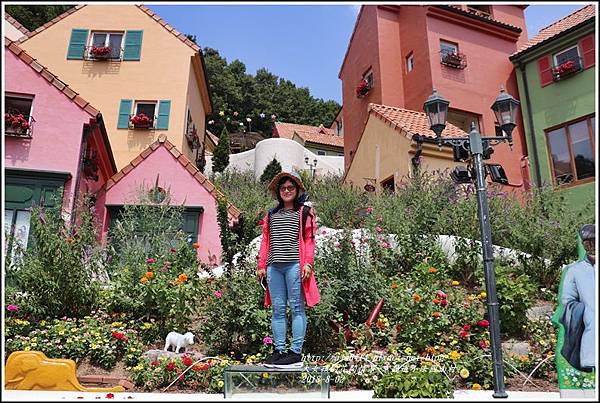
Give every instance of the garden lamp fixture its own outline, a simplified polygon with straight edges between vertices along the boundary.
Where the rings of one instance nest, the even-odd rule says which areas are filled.
[[[309,161],[309,156],[305,157],[305,163],[310,167],[311,171],[312,177],[314,177],[317,163],[317,159],[316,158],[314,159],[312,165]]]
[[[487,300],[487,310],[490,327],[491,348],[493,365],[494,389],[493,398],[504,398],[509,397],[505,391],[500,332],[500,317],[497,294],[490,221],[485,176],[488,171],[493,182],[507,184],[508,180],[502,167],[497,164],[491,164],[484,166],[483,159],[488,159],[493,152],[492,146],[505,142],[512,146],[512,132],[516,124],[516,113],[520,103],[502,89],[491,108],[494,112],[503,132],[501,136],[483,137],[473,121],[468,137],[442,137],[441,134],[446,125],[449,101],[443,98],[434,87],[432,95],[428,97],[424,104],[424,110],[429,120],[430,128],[436,135],[436,141],[439,147],[445,144],[453,147],[454,160],[469,161],[469,168],[462,166],[456,167],[451,174],[452,179],[459,183],[466,183],[475,182],[480,230]],[[421,136],[414,141],[423,141]]]
[[[502,86],[500,93],[491,107],[495,115],[497,122],[499,122],[500,126],[506,137],[510,146],[512,147],[512,132],[516,124],[516,119],[517,109],[519,108],[520,102],[509,94],[507,94]]]
[[[440,147],[442,143],[441,138],[441,134],[446,125],[449,101],[438,94],[436,89],[434,88],[431,96],[429,96],[424,104],[424,110],[427,115],[430,125],[431,130],[435,132],[437,142]]]

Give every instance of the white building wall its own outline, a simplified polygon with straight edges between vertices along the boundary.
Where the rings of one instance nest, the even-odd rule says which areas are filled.
[[[257,179],[261,176],[266,166],[275,158],[280,162],[283,171],[296,171],[307,170],[311,168],[305,163],[305,157],[308,157],[311,165],[316,158],[317,162],[315,171],[315,175],[319,176],[328,175],[343,175],[344,163],[344,156],[320,156],[315,154],[298,143],[290,139],[278,138],[272,138],[259,141],[254,149],[239,153],[230,155],[230,162],[226,170],[234,169],[240,171],[245,171],[252,170]],[[206,155],[205,175],[212,173],[212,156]]]

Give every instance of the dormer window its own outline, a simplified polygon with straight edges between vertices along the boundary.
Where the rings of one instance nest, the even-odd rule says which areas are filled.
[[[470,4],[468,5],[467,6],[467,10],[476,14],[479,15],[486,17],[491,17],[492,13],[491,6],[489,5],[474,5]]]

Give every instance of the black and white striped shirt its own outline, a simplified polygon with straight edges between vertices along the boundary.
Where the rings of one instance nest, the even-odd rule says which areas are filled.
[[[300,211],[280,209],[277,213],[272,214],[269,224],[270,237],[269,248],[269,256],[266,264],[284,262],[299,262],[299,229]]]

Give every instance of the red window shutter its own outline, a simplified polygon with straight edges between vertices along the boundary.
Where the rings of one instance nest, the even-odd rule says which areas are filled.
[[[595,62],[595,38],[593,34],[582,39],[579,43],[580,48],[582,52],[583,64],[583,68],[585,69],[589,67],[594,66]]]
[[[553,82],[552,68],[551,67],[550,56],[544,56],[538,60],[538,65],[540,80],[541,88]]]

